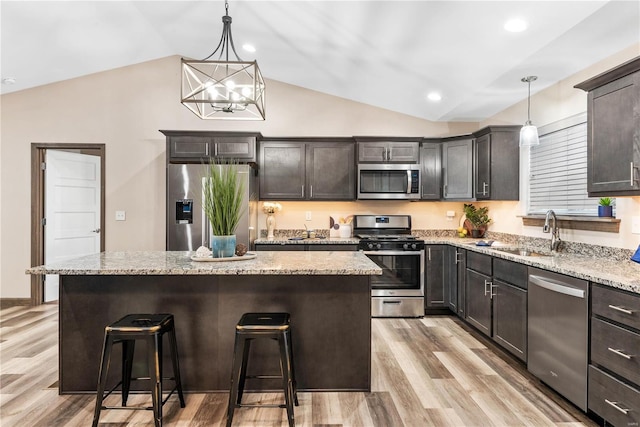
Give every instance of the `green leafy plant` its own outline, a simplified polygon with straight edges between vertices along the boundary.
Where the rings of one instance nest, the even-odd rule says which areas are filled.
[[[246,208],[246,204],[243,203],[244,193],[245,189],[244,182],[238,178],[237,163],[233,162],[225,163],[220,163],[210,158],[210,163],[205,166],[205,173],[203,177],[203,210],[211,226],[213,235],[218,236],[224,236],[233,235]]]
[[[612,204],[612,199],[608,197],[604,197],[599,199],[599,205],[602,206],[611,206]]]
[[[487,225],[491,222],[491,220],[488,215],[488,207],[477,208],[472,204],[464,204],[463,210],[467,218],[471,223],[474,228],[477,229]]]

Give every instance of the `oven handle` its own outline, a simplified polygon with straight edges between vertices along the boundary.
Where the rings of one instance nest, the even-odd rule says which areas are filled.
[[[416,255],[420,256],[425,252],[423,251],[361,251],[366,255],[407,255],[407,256],[411,255],[415,256]]]

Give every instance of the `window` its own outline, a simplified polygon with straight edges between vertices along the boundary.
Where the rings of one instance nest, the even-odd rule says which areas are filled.
[[[586,114],[581,114],[540,128],[540,145],[531,147],[530,154],[528,199],[527,214],[544,214],[550,209],[554,210],[558,215],[580,215],[597,216],[598,198],[589,198],[587,194],[587,131]]]

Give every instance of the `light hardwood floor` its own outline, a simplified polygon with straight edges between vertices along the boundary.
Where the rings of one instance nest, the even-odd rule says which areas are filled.
[[[595,424],[577,409],[560,398],[529,375],[521,365],[498,351],[488,348],[483,337],[453,317],[440,316],[421,319],[373,319],[372,391],[368,393],[299,393],[300,406],[295,408],[296,425],[303,426],[542,426],[591,426]],[[35,308],[13,307],[0,310],[0,426],[12,427],[90,426],[95,397],[91,395],[57,395],[57,324],[58,310],[56,305],[44,305]],[[181,409],[173,396],[164,407],[164,426],[224,426],[227,393],[186,394],[186,408]],[[241,408],[236,411],[234,426],[286,426],[284,409],[263,408]],[[102,411],[100,425],[105,427],[154,426],[150,411]],[[281,394],[249,393],[246,398],[255,401],[280,403]],[[133,395],[129,404],[150,403],[147,395]]]

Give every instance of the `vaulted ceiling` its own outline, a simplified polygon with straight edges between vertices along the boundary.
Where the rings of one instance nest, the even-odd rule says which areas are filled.
[[[480,121],[527,97],[527,89],[521,78],[530,74],[540,77],[531,87],[534,93],[640,41],[640,2],[634,0],[588,1],[256,1],[231,0],[229,6],[234,40],[239,56],[245,60],[257,59],[264,77],[434,121]],[[217,46],[222,30],[223,1],[4,1],[0,3],[1,35],[1,79],[14,78],[15,84],[1,84],[2,94],[172,55],[201,59],[209,55]],[[529,26],[524,32],[512,33],[503,28],[506,20],[521,17]],[[442,99],[436,103],[426,98],[431,91],[440,94]],[[245,42],[255,46],[256,53],[245,52],[241,47]]]

